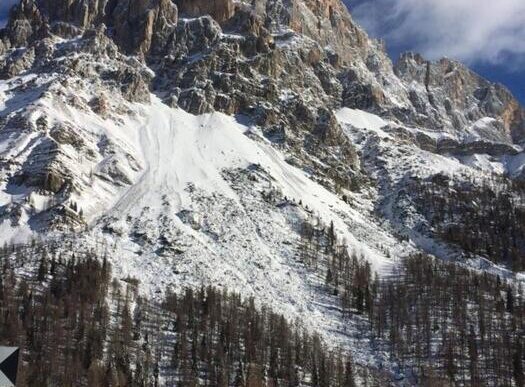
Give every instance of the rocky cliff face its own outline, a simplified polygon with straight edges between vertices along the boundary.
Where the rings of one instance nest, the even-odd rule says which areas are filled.
[[[152,43],[162,45],[173,30],[177,20],[177,7],[169,0],[142,0],[138,1],[122,0],[62,0],[58,1],[38,0],[23,0],[17,7],[13,8],[8,26],[3,34],[4,47],[15,47],[24,46],[51,34],[65,38],[69,38],[79,35],[83,30],[104,24],[111,27],[111,36],[125,53],[145,54],[150,50]]]
[[[420,55],[408,53],[401,57],[395,67],[396,75],[405,82],[409,91],[409,96],[414,112],[413,118],[416,124],[426,126],[438,130],[458,132],[485,117],[492,117],[497,119],[492,129],[495,135],[499,135],[501,141],[510,143],[523,141],[523,137],[525,125],[523,110],[519,104],[503,86],[491,83],[471,71],[460,63],[445,59],[435,62],[426,61]]]
[[[379,43],[369,38],[353,21],[340,0],[295,0],[291,1],[273,0],[236,1],[230,0],[199,1],[181,0],[59,0],[23,0],[13,11],[7,28],[2,33],[2,50],[31,45],[52,34],[67,38],[80,34],[83,30],[105,24],[109,35],[124,53],[140,55],[156,72],[157,76],[150,88],[164,95],[169,103],[175,103],[192,112],[199,113],[215,109],[231,114],[256,112],[257,119],[268,126],[269,133],[281,132],[268,116],[276,116],[262,105],[289,90],[298,94],[296,103],[312,105],[310,110],[338,106],[365,109],[394,117],[406,124],[423,126],[433,130],[460,131],[487,116],[497,119],[493,131],[502,131],[510,142],[522,142],[525,127],[523,110],[507,90],[484,80],[458,63],[448,60],[431,63],[417,55],[406,54],[393,66]],[[286,120],[291,107],[277,108],[281,120]],[[308,132],[318,132],[312,119],[305,117]],[[27,63],[18,67],[25,70]]]
[[[0,75],[7,79],[27,72],[44,73],[79,74],[101,85],[109,93],[114,90],[127,101],[148,101],[150,91],[158,96],[168,105],[196,114],[218,111],[231,115],[241,115],[260,128],[275,146],[289,152],[289,162],[311,172],[332,189],[354,189],[364,180],[357,152],[334,116],[334,110],[343,107],[362,109],[382,115],[404,126],[447,135],[444,142],[425,135],[413,140],[416,145],[440,153],[458,153],[462,154],[516,152],[525,135],[525,112],[506,89],[486,81],[458,63],[445,59],[433,64],[418,55],[406,54],[393,66],[380,43],[371,39],[354,22],[340,0],[216,0],[212,1],[168,0],[23,0],[13,9],[7,26],[0,34]],[[54,191],[59,191],[70,179],[58,163],[56,168],[44,167],[39,171],[20,171],[17,181],[29,181],[22,176],[42,176],[30,179],[34,184],[47,187],[46,177],[51,172]],[[112,68],[94,65],[110,60]],[[49,162],[40,165],[54,165],[56,156],[50,156]],[[76,43],[59,44],[60,39]],[[94,104],[104,106],[103,99]],[[80,56],[73,58],[75,49]]]

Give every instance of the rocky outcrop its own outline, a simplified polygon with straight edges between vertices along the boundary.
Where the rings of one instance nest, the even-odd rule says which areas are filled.
[[[127,53],[139,53],[146,56],[152,48],[157,52],[162,52],[174,32],[178,17],[178,12],[176,7],[171,0],[118,0],[116,5],[108,16],[109,20],[109,25],[113,27],[115,31],[115,38],[118,45]]]
[[[417,55],[407,54],[394,67],[380,42],[371,39],[355,24],[341,0],[262,0],[244,1],[222,0],[22,0],[12,13],[8,26],[2,33],[0,51],[8,52],[0,62],[0,71],[4,78],[32,70],[42,72],[58,70],[102,82],[108,93],[114,92],[131,102],[148,102],[152,91],[163,98],[166,104],[197,114],[219,111],[232,115],[242,114],[261,128],[266,137],[292,154],[296,165],[337,181],[348,188],[360,174],[360,163],[353,146],[342,132],[331,111],[342,106],[367,110],[393,119],[404,125],[451,133],[461,142],[461,136],[472,132],[478,137],[470,142],[485,145],[493,141],[508,147],[524,139],[524,111],[506,89],[484,80],[463,66],[448,60],[431,63]],[[54,34],[75,43],[76,49],[91,56],[94,62],[77,58],[60,62],[54,60],[74,47],[58,48],[53,44]],[[107,105],[103,98],[88,103],[100,116],[108,116]],[[115,66],[95,66],[92,62],[103,64],[110,59]]]
[[[19,5],[12,9],[7,26],[2,32],[3,39],[5,47],[18,47],[27,45],[30,42],[43,37],[47,34],[47,27],[40,9],[36,3],[32,0],[22,0]]]
[[[301,1],[295,0],[289,8],[290,12],[290,20],[289,24],[292,29],[313,39],[319,43],[321,47],[327,47],[335,52],[345,62],[350,63],[355,60],[355,56],[361,56],[365,57],[372,48],[370,42],[366,33],[353,22],[344,4],[339,0],[311,0]]]
[[[230,19],[234,14],[234,4],[232,0],[175,0],[175,3],[182,14],[189,17],[197,17],[205,15],[208,15],[221,24]]]
[[[30,0],[37,4],[43,15],[45,15],[46,21],[50,23],[59,22],[64,22],[74,24],[81,28],[87,28],[105,22],[106,13],[106,9],[110,0]]]
[[[435,129],[443,128],[445,130],[449,128],[459,131],[469,127],[485,116],[497,119],[494,123],[493,131],[503,134],[509,143],[525,141],[524,132],[525,126],[524,111],[516,100],[507,89],[500,85],[490,83],[460,63],[447,59],[442,59],[436,62],[427,61],[418,54],[407,53],[402,55],[395,67],[396,74],[410,89],[410,98],[413,108],[417,113],[415,123]],[[501,128],[498,123],[502,123]]]
[[[146,54],[154,44],[158,50],[164,46],[175,28],[177,21],[177,8],[171,0],[22,0],[20,4],[14,8],[4,35],[4,45],[16,47],[23,46],[43,37],[48,36],[50,32],[69,39],[85,30],[105,24],[110,27],[114,33],[113,38],[125,53]]]
[[[10,56],[5,62],[3,67],[0,72],[0,79],[5,79],[10,78],[19,74],[28,69],[32,66],[35,59],[35,47],[30,48],[21,50],[15,54]]]

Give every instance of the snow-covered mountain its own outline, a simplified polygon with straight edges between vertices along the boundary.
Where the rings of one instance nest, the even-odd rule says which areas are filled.
[[[459,183],[473,180],[473,187],[482,187],[498,178],[521,182],[525,177],[525,111],[503,86],[489,83],[459,63],[446,59],[432,64],[415,54],[406,54],[393,66],[382,46],[356,25],[340,0],[225,0],[207,1],[171,0],[20,0],[0,38],[0,242],[21,244],[33,238],[67,240],[73,236],[78,244],[108,252],[119,275],[137,277],[153,296],[170,284],[179,288],[211,284],[242,292],[323,334],[330,343],[351,350],[359,363],[377,366],[390,363],[384,354],[378,352],[358,319],[349,327],[339,311],[336,297],[323,291],[323,274],[307,269],[300,259],[301,226],[306,220],[320,227],[332,224],[339,239],[349,251],[368,260],[381,277],[392,274],[398,259],[419,251],[524,280],[503,261],[493,263],[490,254],[477,254],[435,232],[436,226],[417,203],[419,192],[412,183],[444,175]],[[523,258],[523,245],[516,247]]]

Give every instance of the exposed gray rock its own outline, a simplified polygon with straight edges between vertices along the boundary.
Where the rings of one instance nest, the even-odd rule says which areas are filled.
[[[24,71],[28,69],[32,66],[35,59],[35,49],[36,48],[32,47],[27,49],[21,49],[12,55],[8,57],[3,66],[0,73],[0,78],[6,79],[20,74]]]
[[[108,17],[108,24],[114,28],[115,36],[118,45],[127,53],[139,53],[143,55],[147,54],[153,47],[156,52],[162,52],[164,48],[171,38],[177,22],[178,14],[176,6],[169,0],[117,0],[116,5]]]
[[[436,62],[427,61],[417,54],[409,53],[402,55],[395,67],[396,74],[410,87],[410,100],[416,112],[414,123],[432,128],[453,128],[458,131],[473,124],[478,120],[484,117],[492,117],[497,119],[491,131],[504,135],[509,143],[523,141],[525,132],[525,116],[524,111],[507,89],[500,85],[490,83],[461,64],[446,58]],[[488,136],[493,135],[487,132]]]
[[[24,46],[31,42],[46,36],[48,29],[40,8],[33,0],[21,0],[20,2],[11,12],[7,25],[2,34],[4,37],[5,44],[11,47],[17,47]]]
[[[403,55],[394,67],[381,43],[370,38],[356,25],[341,0],[202,0],[22,0],[12,12],[7,26],[0,34],[0,76],[7,78],[26,73],[57,74],[63,84],[73,77],[85,78],[100,94],[85,101],[68,95],[65,103],[110,118],[112,94],[131,102],[148,103],[152,91],[167,104],[197,114],[218,111],[231,115],[241,115],[260,127],[268,139],[287,152],[295,165],[310,172],[333,188],[356,188],[355,182],[363,179],[359,156],[336,120],[333,111],[342,106],[366,110],[397,121],[399,128],[390,130],[398,137],[435,153],[472,154],[481,152],[492,155],[516,152],[516,144],[525,142],[525,111],[505,88],[490,83],[458,63],[445,59],[432,64],[416,54]],[[24,165],[13,179],[57,194],[75,187],[74,173],[63,169],[60,159],[63,146],[69,145],[82,149],[82,155],[89,158],[93,150],[83,149],[72,128],[39,128],[49,134],[35,155],[38,167]],[[119,161],[109,158],[97,175],[124,186],[131,182],[118,166]],[[15,124],[16,116],[0,123],[10,130],[23,130]],[[38,93],[55,93],[57,88],[51,84],[39,86]],[[450,135],[438,140],[427,133],[433,131]],[[423,128],[415,135],[405,127]],[[57,36],[64,39],[57,45]]]
[[[82,30],[105,24],[111,27],[113,33],[113,37],[122,50],[128,53],[146,54],[154,42],[157,48],[163,46],[175,28],[177,21],[177,9],[171,0],[24,0],[13,10],[5,34],[8,44],[15,47],[23,46],[47,35],[51,32],[65,38],[80,34]]]

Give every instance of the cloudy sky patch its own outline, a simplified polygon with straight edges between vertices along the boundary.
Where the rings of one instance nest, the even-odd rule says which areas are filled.
[[[464,62],[487,79],[505,84],[525,105],[525,0],[344,0],[356,20],[374,37],[382,38],[386,41],[388,50],[394,61],[403,51],[412,51],[422,53],[426,58],[434,60],[444,56]]]
[[[516,66],[523,64],[525,53],[525,0],[367,0],[355,1],[347,0],[355,17],[372,35],[383,37],[391,44],[420,52],[431,59],[447,56],[470,64],[486,62],[496,64],[513,61]]]

